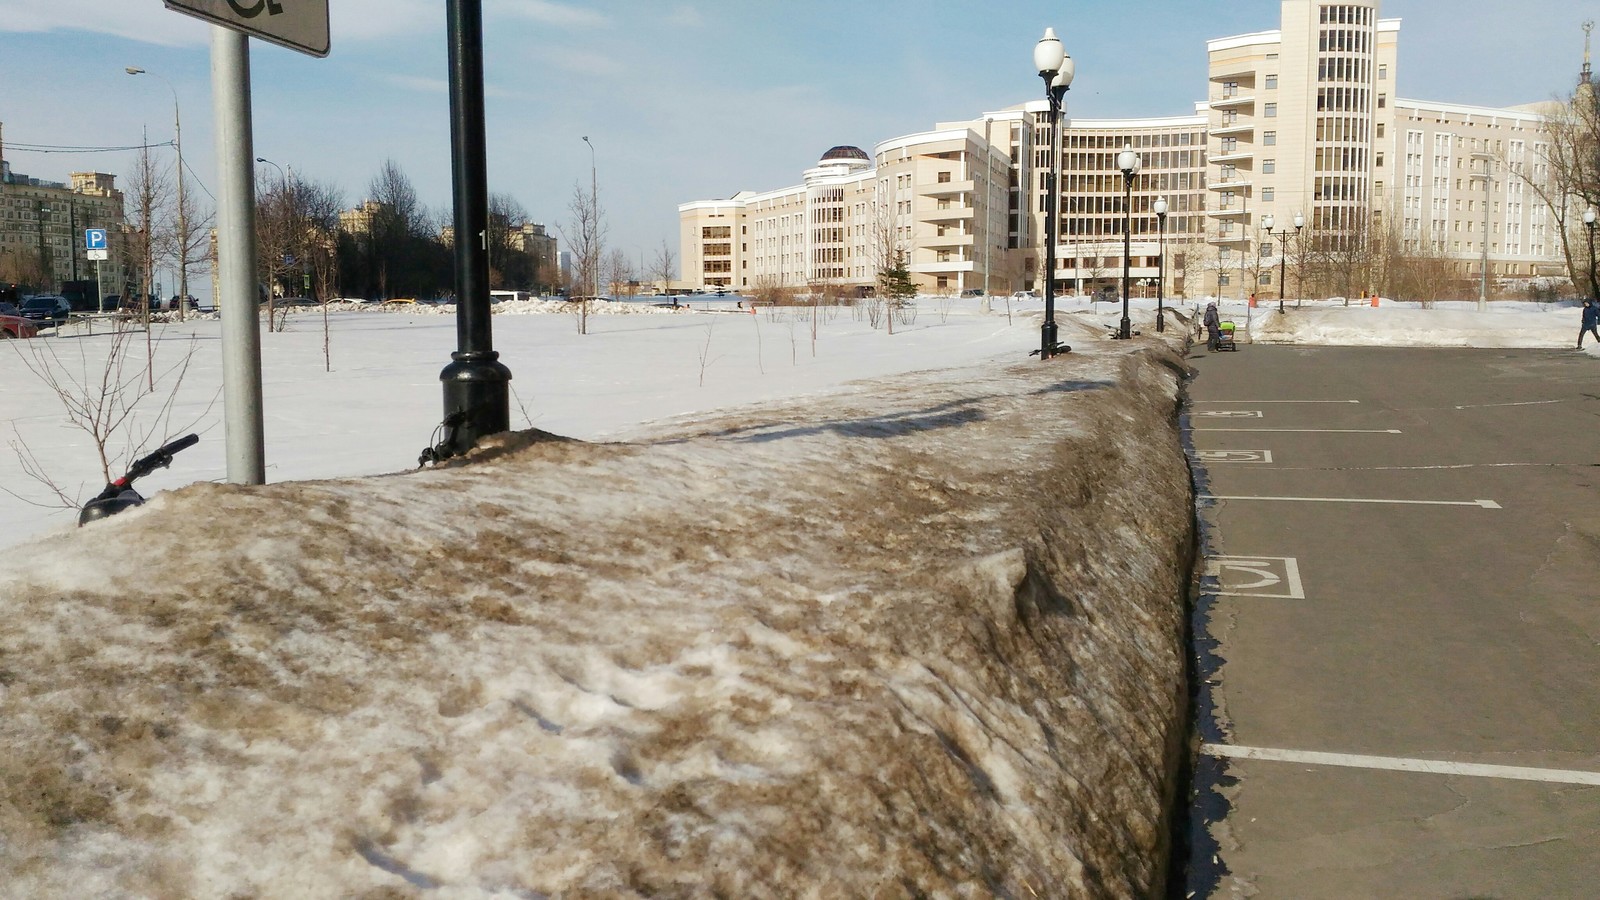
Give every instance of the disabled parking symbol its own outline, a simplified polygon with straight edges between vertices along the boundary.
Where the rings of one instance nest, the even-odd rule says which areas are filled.
[[[1217,580],[1218,588],[1214,593],[1221,595],[1284,599],[1306,599],[1296,557],[1239,556],[1217,556],[1207,558],[1204,574]]]

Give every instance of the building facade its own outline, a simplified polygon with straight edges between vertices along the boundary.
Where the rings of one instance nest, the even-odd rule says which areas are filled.
[[[1497,281],[1560,273],[1560,253],[1551,217],[1527,185],[1546,176],[1538,106],[1498,109],[1405,99],[1398,95],[1400,20],[1381,18],[1379,0],[1281,0],[1279,28],[1207,41],[1208,83],[1192,114],[1164,118],[1063,121],[1059,231],[1054,287],[1064,295],[1116,290],[1124,270],[1124,215],[1128,220],[1127,266],[1135,295],[1152,292],[1161,272],[1168,296],[1280,297],[1291,257],[1302,275],[1307,261],[1384,245],[1437,258],[1454,278],[1477,277],[1487,251],[1489,277]],[[684,284],[745,289],[768,283],[792,288],[833,282],[866,291],[893,255],[903,253],[921,290],[1037,290],[1042,280],[1052,152],[1046,103],[1042,99],[878,144],[871,156],[853,148],[833,148],[796,186],[679,206]],[[1129,197],[1115,160],[1126,147],[1142,161]],[[1158,197],[1169,205],[1164,228],[1151,208]]]
[[[0,159],[0,281],[19,283],[38,292],[57,292],[68,281],[93,281],[102,276],[107,293],[119,291],[132,267],[127,259],[128,244],[122,192],[115,187],[115,176],[103,173],[70,173],[70,183],[52,182],[14,172],[8,162]],[[109,238],[109,260],[97,263],[88,259],[82,233],[89,228],[105,228]]]

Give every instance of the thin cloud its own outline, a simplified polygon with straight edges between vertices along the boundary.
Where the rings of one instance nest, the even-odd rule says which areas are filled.
[[[686,5],[679,5],[666,15],[667,24],[678,27],[691,28],[699,28],[705,24],[705,18],[697,7]]]
[[[493,0],[489,15],[498,14],[514,16],[547,25],[565,28],[597,28],[609,25],[609,19],[604,14],[546,0]]]

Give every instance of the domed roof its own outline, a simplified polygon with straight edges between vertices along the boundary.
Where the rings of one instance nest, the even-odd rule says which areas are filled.
[[[853,160],[870,161],[870,157],[860,148],[852,146],[840,145],[832,148],[822,155],[821,161],[825,162],[835,160]]]

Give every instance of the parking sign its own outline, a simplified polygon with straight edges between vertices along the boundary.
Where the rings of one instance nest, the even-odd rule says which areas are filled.
[[[99,228],[90,228],[85,230],[84,236],[85,246],[85,250],[103,250],[108,249],[107,236],[107,230]]]

